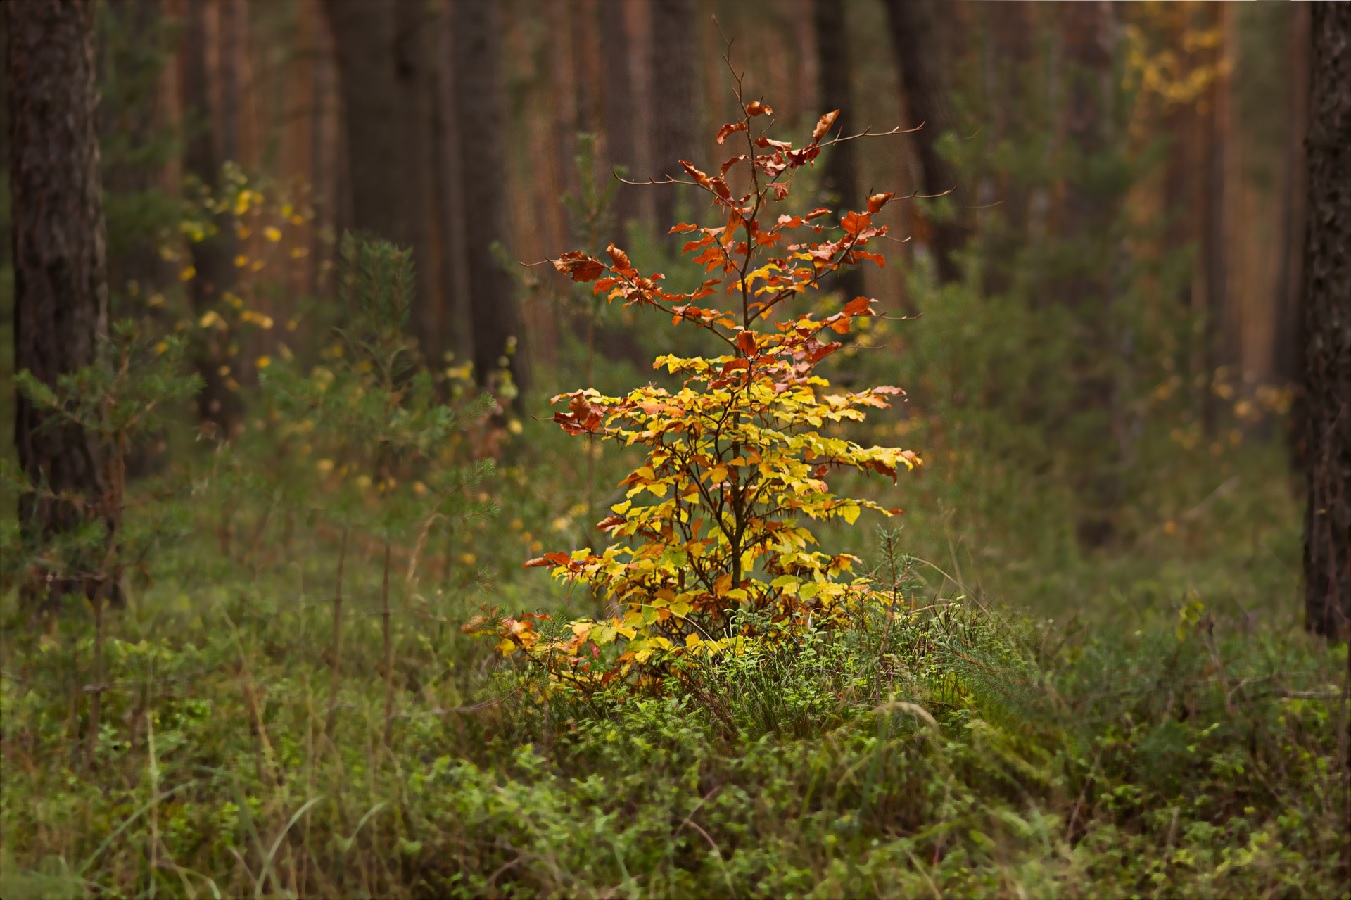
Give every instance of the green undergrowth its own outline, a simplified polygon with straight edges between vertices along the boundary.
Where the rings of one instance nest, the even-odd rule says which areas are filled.
[[[1123,586],[1116,617],[1055,622],[1012,614],[910,578],[901,584],[915,611],[863,614],[845,630],[809,632],[795,645],[689,664],[682,691],[579,694],[550,686],[459,631],[468,601],[441,598],[403,607],[395,621],[395,726],[386,745],[381,637],[373,580],[356,559],[333,729],[326,730],[330,677],[326,588],[316,578],[268,576],[185,591],[161,582],[109,628],[102,721],[91,764],[85,754],[84,686],[90,680],[91,628],[77,614],[42,636],[18,625],[7,599],[0,698],[4,799],[0,822],[0,894],[7,898],[90,896],[935,896],[1337,896],[1347,889],[1337,867],[1344,813],[1338,779],[1339,678],[1346,648],[1327,650],[1281,619],[1227,615],[1190,599],[1169,610],[1128,613],[1132,589]]]

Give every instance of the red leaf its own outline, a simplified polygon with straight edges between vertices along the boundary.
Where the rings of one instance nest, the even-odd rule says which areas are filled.
[[[753,356],[757,347],[754,333],[747,331],[741,331],[737,337],[737,347],[745,356]]]
[[[836,109],[823,115],[818,121],[813,131],[812,136],[813,142],[820,141],[828,132],[833,125],[840,114],[840,110]]]
[[[551,262],[559,272],[569,275],[575,282],[590,282],[598,278],[604,273],[605,267],[600,261],[590,257],[580,251],[569,251]]]
[[[894,196],[892,192],[885,192],[872,195],[868,198],[867,205],[869,214],[874,214],[881,210],[884,205]]]

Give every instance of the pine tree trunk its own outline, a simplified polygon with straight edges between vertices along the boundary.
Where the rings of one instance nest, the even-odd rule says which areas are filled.
[[[9,88],[11,235],[15,285],[14,304],[15,365],[50,386],[62,375],[94,362],[107,317],[105,238],[97,128],[93,20],[93,3],[74,0],[30,0],[7,5],[6,77]],[[19,495],[18,514],[21,536],[28,549],[35,552],[85,524],[85,505],[96,507],[103,501],[102,458],[92,438],[76,425],[51,425],[47,415],[22,396],[18,397],[14,436],[21,468],[33,489]],[[28,604],[54,610],[63,595],[83,585],[80,576],[72,570],[41,583],[25,583],[21,597]],[[96,571],[97,561],[75,562],[76,570]]]
[[[955,173],[938,151],[937,144],[942,134],[954,126],[946,106],[943,70],[936,20],[937,12],[931,0],[886,0],[887,19],[900,74],[901,90],[912,124],[924,128],[913,136],[920,170],[919,182],[923,193],[932,196],[953,191],[957,186]],[[944,284],[956,281],[960,274],[955,257],[965,238],[964,228],[959,219],[929,223],[928,245],[933,256],[938,280]]]
[[[694,0],[653,0],[651,7],[651,76],[649,108],[653,171],[650,176],[658,180],[666,176],[681,178],[686,177],[679,164],[681,158],[697,164],[696,58],[695,19],[697,6]],[[668,187],[653,187],[654,232],[662,240],[668,240],[668,230],[675,223],[680,188]]]
[[[99,46],[100,65],[106,79],[118,86],[117,104],[104,99],[99,108],[104,187],[109,207],[116,200],[133,206],[157,188],[161,174],[158,156],[146,160],[146,149],[159,139],[164,125],[158,82],[166,51],[159,37],[164,23],[160,0],[106,0],[111,32],[116,35],[116,46]],[[144,299],[163,289],[169,276],[150,222],[128,220],[126,232],[119,235],[116,221],[109,222],[108,277],[112,315],[117,316],[119,294],[125,299],[124,315],[139,315],[147,309]],[[110,143],[117,151],[109,158]],[[107,209],[111,221],[115,211]]]
[[[603,71],[603,114],[606,147],[605,158],[607,164],[602,176],[609,181],[616,166],[623,166],[629,178],[635,178],[637,161],[636,128],[633,106],[633,80],[629,65],[628,43],[625,19],[625,0],[600,0],[599,8]],[[626,243],[627,226],[638,216],[638,188],[621,184],[617,186],[613,209],[615,241],[622,246]]]
[[[813,18],[816,40],[821,114],[837,109],[841,112],[836,122],[837,132],[847,134],[853,130],[857,112],[851,97],[851,53],[848,43],[846,20],[847,4],[832,0],[813,0]],[[860,208],[855,142],[845,142],[827,149],[821,184],[822,189],[829,197],[825,204],[841,211],[854,211]],[[862,268],[852,268],[839,273],[827,287],[840,290],[850,299],[865,292]]]
[[[1305,524],[1304,572],[1306,581],[1306,627],[1323,636],[1351,637],[1351,3],[1312,4],[1311,89],[1306,147],[1308,166],[1308,206],[1303,281],[1305,443],[1308,501]]]
[[[429,360],[439,360],[446,348],[441,343],[441,315],[445,304],[441,300],[439,250],[432,241],[431,224],[435,210],[432,168],[435,149],[432,108],[436,77],[432,61],[432,46],[439,22],[425,0],[398,0],[395,10],[396,25],[394,62],[401,129],[399,175],[387,189],[402,192],[405,215],[403,225],[408,246],[413,250],[416,288],[412,312],[412,318],[422,351]]]
[[[220,188],[221,161],[212,124],[205,16],[207,0],[185,0],[183,23],[181,88],[184,107],[195,120],[189,122],[189,134],[184,156],[184,169],[214,193]],[[230,359],[225,339],[214,327],[196,338],[192,352],[194,364],[203,380],[203,387],[197,398],[199,421],[219,440],[227,440],[233,435],[242,417],[242,406],[237,392],[231,389],[229,377]],[[189,298],[195,315],[201,316],[217,304],[222,294],[232,289],[236,281],[235,258],[239,250],[230,216],[221,215],[216,218],[217,233],[191,245],[194,274],[189,284]]]
[[[324,9],[334,38],[348,162],[348,183],[351,195],[353,227],[403,247],[409,246],[399,181],[406,174],[397,170],[402,160],[400,144],[404,134],[400,126],[401,112],[394,61],[395,21],[393,5],[365,0],[325,0]]]
[[[1100,0],[1061,5],[1067,70],[1066,135],[1074,153],[1066,181],[1062,240],[1076,242],[1079,252],[1055,290],[1075,313],[1076,345],[1072,360],[1074,391],[1071,413],[1078,459],[1074,474],[1079,510],[1077,529],[1081,544],[1091,548],[1104,545],[1114,537],[1116,508],[1120,500],[1119,467],[1122,424],[1112,363],[1120,358],[1112,316],[1114,304],[1112,223],[1120,212],[1120,196],[1094,187],[1092,176],[1094,161],[1111,151],[1112,54],[1109,45],[1111,7]],[[1084,425],[1091,418],[1101,420],[1092,427]]]
[[[462,199],[474,350],[475,374],[480,384],[490,384],[505,357],[514,383],[523,390],[527,379],[521,322],[511,277],[493,255],[492,244],[509,241],[504,97],[501,76],[501,35],[497,0],[454,0],[454,73],[459,121],[454,124],[459,143],[463,182]]]

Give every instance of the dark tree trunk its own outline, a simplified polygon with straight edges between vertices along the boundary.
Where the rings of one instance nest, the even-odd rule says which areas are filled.
[[[1312,41],[1308,138],[1306,144],[1308,167],[1308,205],[1303,280],[1305,444],[1308,498],[1305,526],[1306,625],[1312,632],[1331,637],[1351,637],[1351,3],[1312,4]]]
[[[625,22],[625,0],[600,0],[599,9],[603,72],[603,115],[606,145],[606,170],[603,174],[608,179],[616,166],[623,166],[629,178],[636,177],[637,141],[633,103],[633,75],[629,66],[629,53]],[[638,215],[637,187],[618,185],[613,209],[614,221],[614,240],[623,246],[629,225]]]
[[[324,8],[334,39],[343,116],[353,227],[404,247],[409,246],[399,180],[407,174],[398,170],[403,158],[400,145],[404,137],[394,57],[396,19],[393,5],[367,0],[325,0]]]
[[[1062,237],[1076,249],[1073,260],[1066,260],[1066,277],[1054,288],[1075,313],[1076,345],[1072,359],[1074,390],[1071,413],[1076,428],[1079,462],[1074,471],[1079,504],[1077,531],[1082,545],[1099,548],[1115,535],[1115,512],[1120,500],[1119,478],[1121,427],[1112,361],[1118,358],[1112,319],[1113,297],[1112,272],[1116,250],[1112,243],[1111,226],[1119,211],[1120,197],[1093,184],[1093,165],[1111,150],[1112,54],[1108,45],[1111,7],[1100,0],[1061,5],[1067,73],[1066,132],[1072,152],[1069,175],[1066,179]],[[1097,420],[1091,428],[1083,425],[1089,419]]]
[[[170,155],[176,151],[168,137],[158,84],[169,55],[161,0],[106,0],[104,29],[97,38],[103,90],[99,111],[105,213],[108,237],[107,250],[110,319],[150,317],[160,329],[168,327],[163,304],[151,300],[162,293],[172,276],[160,253],[161,232],[177,224],[170,217],[160,182]],[[140,477],[162,470],[167,460],[163,433],[154,435],[148,443],[126,448],[125,464],[128,477]]]
[[[489,384],[505,358],[517,388],[526,387],[525,347],[511,346],[524,338],[512,279],[492,253],[492,244],[509,240],[504,95],[501,75],[499,6],[496,0],[454,0],[454,74],[460,120],[456,123],[463,177],[463,220],[466,226],[466,261],[469,277],[475,372],[480,384]]]
[[[184,106],[192,117],[184,158],[184,169],[214,193],[220,188],[221,162],[211,124],[210,87],[208,74],[205,17],[207,0],[186,0],[183,21],[181,86]],[[230,439],[242,418],[242,405],[237,392],[231,389],[228,373],[230,356],[224,338],[214,327],[196,338],[192,352],[195,366],[204,382],[197,400],[200,423],[219,440]],[[222,294],[234,286],[236,279],[235,259],[238,246],[231,218],[223,214],[216,219],[217,232],[190,246],[195,275],[189,284],[189,299],[195,315],[200,316],[214,307]]]
[[[1212,83],[1211,106],[1208,114],[1202,218],[1203,225],[1202,248],[1205,290],[1204,327],[1201,351],[1203,392],[1200,396],[1202,425],[1206,434],[1215,434],[1219,416],[1219,399],[1212,387],[1212,380],[1220,368],[1232,359],[1231,349],[1227,279],[1229,265],[1225,235],[1226,213],[1225,180],[1229,83],[1225,77],[1216,77]],[[1224,4],[1214,4],[1215,27],[1224,34],[1228,12]]]
[[[1290,24],[1290,56],[1288,70],[1290,81],[1290,116],[1286,143],[1283,242],[1280,277],[1277,286],[1273,361],[1276,378],[1283,387],[1294,388],[1302,381],[1303,336],[1301,303],[1307,188],[1307,164],[1303,141],[1308,132],[1310,3],[1294,3],[1289,6]],[[1304,413],[1302,397],[1297,390],[1284,426],[1294,472],[1303,473],[1306,462],[1303,450],[1303,431]]]
[[[469,274],[466,249],[467,231],[463,193],[465,188],[459,143],[460,125],[454,68],[454,17],[449,10],[444,10],[438,32],[437,93],[434,120],[435,165],[433,170],[436,196],[440,267],[439,280],[447,296],[447,304],[440,317],[439,345],[462,358],[471,358],[473,345],[471,323]]]
[[[923,129],[913,136],[920,171],[918,180],[924,194],[937,195],[953,192],[957,188],[955,172],[939,152],[937,145],[939,138],[955,124],[948,112],[936,19],[937,13],[932,0],[886,0],[887,19],[900,75],[900,88],[910,120],[915,125],[923,124]],[[928,242],[940,283],[951,283],[960,277],[955,255],[965,240],[965,230],[959,219],[928,222]]]
[[[170,274],[159,252],[155,223],[131,211],[144,207],[144,199],[156,190],[162,171],[163,156],[148,149],[162,142],[163,116],[157,84],[167,52],[161,39],[163,20],[160,0],[107,0],[108,29],[115,40],[99,49],[105,84],[111,84],[117,103],[105,97],[99,108],[106,212],[109,221],[108,274],[112,315],[138,315],[148,310],[144,299],[163,289]],[[118,205],[128,210],[120,219],[115,215]]]
[[[856,118],[851,95],[851,71],[846,19],[847,4],[834,0],[813,0],[813,20],[816,39],[821,114],[837,109],[841,111],[835,125],[841,133],[849,133]],[[822,190],[828,195],[827,203],[841,212],[859,210],[860,204],[855,148],[857,142],[844,142],[828,149],[821,181]],[[840,290],[850,299],[864,292],[863,270],[856,268],[840,272],[827,287]]]
[[[416,293],[412,313],[421,348],[428,359],[440,359],[445,348],[442,344],[440,319],[443,307],[439,285],[439,264],[431,236],[431,222],[434,211],[433,159],[435,151],[432,108],[436,77],[432,61],[432,42],[437,32],[438,20],[425,0],[399,0],[395,8],[396,24],[394,63],[402,136],[400,143],[402,159],[398,165],[399,177],[386,185],[388,193],[401,192],[403,198],[405,238],[414,255]]]
[[[106,325],[107,307],[105,240],[97,127],[92,3],[64,0],[30,0],[8,5],[6,78],[9,86],[10,184],[13,216],[11,236],[15,284],[14,305],[15,366],[51,386],[62,375],[94,363]],[[78,426],[56,423],[22,396],[18,398],[14,434],[20,465],[32,489],[19,495],[18,512],[21,535],[28,549],[36,551],[84,525],[87,508],[98,508],[103,502],[103,458],[92,438]],[[54,609],[63,595],[89,583],[69,569],[41,585],[30,581],[24,588],[24,601]],[[97,572],[99,560],[74,561],[75,571]]]
[[[695,0],[653,0],[651,10],[651,96],[649,101],[653,171],[650,175],[659,180],[665,176],[685,178],[679,163],[681,159],[697,164],[698,119],[696,109],[697,47],[695,25],[697,6]],[[678,187],[653,187],[654,232],[663,240],[668,240],[668,230],[675,222],[678,206]]]

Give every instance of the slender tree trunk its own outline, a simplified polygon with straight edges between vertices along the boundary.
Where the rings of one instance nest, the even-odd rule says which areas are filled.
[[[955,125],[948,110],[936,18],[938,13],[932,0],[886,0],[887,19],[900,75],[900,88],[913,125],[924,125],[913,137],[920,170],[919,182],[924,194],[937,195],[953,192],[957,187],[955,173],[937,148],[939,137]],[[927,222],[928,242],[940,283],[953,283],[961,275],[954,255],[965,241],[965,228],[959,219]]]
[[[1328,637],[1351,637],[1351,3],[1313,4],[1309,121],[1306,149],[1308,164],[1308,209],[1303,280],[1305,442],[1308,500],[1305,524],[1304,572],[1306,581],[1306,627]]]
[[[211,123],[210,88],[208,73],[205,15],[208,0],[185,0],[183,21],[181,86],[184,105],[194,120],[189,122],[190,134],[185,148],[184,163],[186,171],[214,193],[220,188],[221,164]],[[213,327],[197,338],[192,351],[195,365],[205,384],[198,396],[199,421],[220,440],[229,439],[234,433],[242,416],[242,406],[237,392],[231,389],[228,376],[230,355],[220,332]],[[231,218],[222,214],[216,218],[217,233],[191,245],[194,275],[189,285],[189,297],[194,313],[199,316],[213,308],[223,293],[232,289],[236,281],[235,258],[239,250]]]
[[[99,109],[100,143],[108,239],[107,250],[110,317],[114,319],[151,317],[161,329],[169,327],[164,307],[151,299],[163,292],[173,276],[160,253],[161,231],[177,224],[155,200],[164,200],[163,180],[169,155],[175,151],[168,138],[160,87],[161,75],[169,57],[162,0],[107,0],[102,32],[97,36],[99,61],[104,93]],[[164,435],[158,432],[146,443],[128,447],[125,463],[129,477],[139,477],[161,470],[167,461]]]
[[[625,0],[600,0],[599,6],[603,72],[603,111],[606,169],[602,175],[609,180],[616,165],[623,167],[631,178],[636,175],[637,149],[633,101],[634,97],[632,73],[630,69],[625,17]],[[622,246],[626,241],[627,227],[638,215],[637,187],[618,185],[613,209],[614,227],[614,240]]]
[[[1101,0],[1087,0],[1061,6],[1067,69],[1066,135],[1073,152],[1066,190],[1062,240],[1073,242],[1078,251],[1066,278],[1057,286],[1064,300],[1075,312],[1077,339],[1072,363],[1075,386],[1071,412],[1078,424],[1090,417],[1107,417],[1102,425],[1081,436],[1083,453],[1075,471],[1079,508],[1078,534],[1082,545],[1095,548],[1109,542],[1115,534],[1115,511],[1120,499],[1119,468],[1120,425],[1112,361],[1119,357],[1114,345],[1112,268],[1116,250],[1112,243],[1111,225],[1119,211],[1120,198],[1095,189],[1092,177],[1094,163],[1111,149],[1112,56],[1108,43],[1111,7]]]
[[[1203,345],[1200,352],[1203,362],[1201,408],[1202,425],[1207,434],[1215,434],[1219,417],[1218,400],[1212,383],[1222,366],[1229,362],[1229,303],[1227,283],[1228,264],[1225,234],[1226,198],[1225,177],[1227,150],[1225,137],[1228,129],[1229,101],[1229,84],[1225,77],[1216,77],[1212,85],[1207,138],[1207,149],[1202,203],[1204,228],[1202,249],[1205,278]],[[1228,13],[1225,3],[1213,6],[1217,27],[1227,40],[1226,18]],[[1222,42],[1220,51],[1222,62],[1225,46]]]
[[[473,346],[470,303],[471,295],[466,248],[468,230],[465,217],[463,165],[459,143],[461,129],[454,69],[454,16],[448,8],[443,13],[438,33],[437,95],[434,122],[434,139],[436,150],[434,174],[440,238],[441,284],[448,297],[440,322],[440,347],[453,352],[462,359],[472,358]]]
[[[344,113],[344,134],[348,165],[348,184],[351,195],[353,227],[404,247],[410,246],[399,181],[408,174],[398,170],[403,158],[400,145],[404,137],[394,60],[395,20],[393,4],[360,0],[325,0],[324,9],[334,38],[339,87]]]
[[[527,379],[521,322],[512,279],[493,254],[492,245],[509,240],[504,96],[501,76],[499,7],[496,0],[454,0],[454,71],[459,117],[457,124],[463,180],[463,219],[466,225],[466,261],[470,291],[475,371],[479,384],[488,384],[502,368],[504,358],[516,387],[524,389]]]
[[[1291,23],[1289,73],[1291,91],[1288,134],[1286,138],[1284,222],[1281,272],[1277,287],[1273,361],[1277,380],[1285,388],[1297,387],[1302,379],[1302,356],[1304,343],[1301,303],[1305,225],[1307,217],[1307,163],[1303,141],[1309,129],[1308,117],[1311,13],[1310,4],[1300,2],[1288,6]],[[1303,472],[1306,462],[1303,450],[1303,397],[1297,390],[1285,427],[1294,472]]]
[[[99,111],[102,159],[106,205],[140,206],[144,198],[157,189],[161,175],[159,155],[147,157],[147,149],[162,139],[163,113],[159,95],[159,78],[167,52],[159,37],[163,28],[161,0],[107,0],[108,29],[114,41],[98,49],[105,82],[114,85],[118,102],[102,101]],[[144,213],[123,223],[114,222],[114,209],[107,209],[110,229],[108,252],[108,277],[113,315],[120,311],[127,316],[146,311],[145,299],[163,288],[169,275],[160,254],[153,222],[145,221]]]
[[[850,133],[856,120],[855,110],[851,95],[851,53],[848,40],[846,14],[847,4],[832,0],[813,0],[813,19],[816,41],[821,113],[837,109],[841,111],[835,127],[842,133]],[[822,190],[830,197],[826,204],[842,211],[857,211],[860,207],[855,142],[844,142],[828,149],[821,181]],[[849,299],[864,293],[863,269],[852,268],[838,274],[828,286],[842,291]]]
[[[440,285],[439,247],[432,242],[431,228],[435,207],[433,171],[435,146],[433,131],[433,105],[436,76],[432,62],[432,43],[436,36],[439,19],[425,0],[398,0],[394,10],[396,25],[394,61],[402,136],[400,143],[402,159],[398,166],[400,175],[390,187],[402,193],[405,212],[404,228],[407,242],[414,255],[416,293],[412,313],[421,348],[428,359],[439,359],[446,348],[442,345],[440,319],[444,305]]]
[[[696,0],[652,0],[650,13],[651,93],[649,101],[653,171],[650,176],[659,180],[666,176],[685,178],[678,162],[682,159],[698,164],[698,120],[696,108],[696,13]],[[675,222],[678,206],[678,189],[673,187],[653,187],[654,231],[661,240],[668,240],[668,230]]]
[[[7,5],[6,77],[9,89],[10,186],[12,203],[11,246],[15,279],[14,316],[15,365],[46,384],[95,361],[107,318],[105,239],[96,108],[93,3],[70,0],[30,0]],[[82,527],[89,508],[99,508],[103,499],[103,456],[91,437],[76,425],[51,423],[48,416],[21,395],[16,402],[15,439],[20,464],[31,489],[19,495],[18,514],[21,536],[29,551],[39,552],[53,540]],[[24,602],[55,610],[63,595],[88,585],[77,572],[96,572],[101,554],[95,549],[94,558],[80,561],[41,584],[29,581],[21,590]]]

